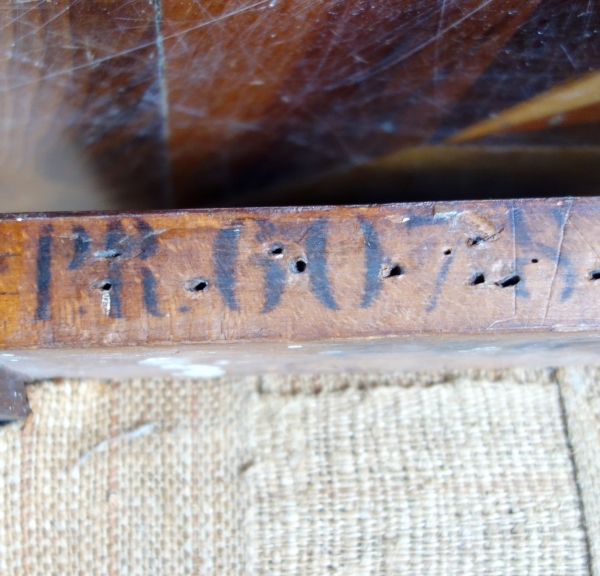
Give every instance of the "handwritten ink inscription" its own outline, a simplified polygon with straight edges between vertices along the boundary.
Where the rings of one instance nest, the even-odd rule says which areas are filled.
[[[156,232],[146,220],[136,219],[134,232],[126,231],[122,221],[114,219],[108,223],[101,241],[94,241],[85,226],[77,225],[72,227],[70,259],[65,270],[78,271],[100,261],[105,262],[106,277],[97,283],[107,294],[103,294],[104,313],[115,320],[124,318],[123,274],[136,274],[141,288],[141,303],[147,314],[159,318],[165,316],[166,303],[161,304],[161,281],[154,274],[150,265],[140,265],[157,254],[159,247]],[[262,268],[263,290],[262,314],[269,314],[280,306],[292,274],[305,273],[310,291],[327,310],[340,310],[330,282],[331,269],[328,244],[331,226],[328,217],[324,216],[301,225],[297,224],[293,236],[285,225],[257,218],[256,250],[253,256],[255,265]],[[215,233],[208,256],[212,261],[214,277],[204,281],[203,290],[210,286],[215,287],[224,305],[231,311],[241,311],[238,292],[242,286],[237,271],[240,255],[240,241],[244,228],[244,222],[235,222]],[[357,221],[362,238],[363,256],[360,308],[369,308],[380,296],[391,260],[384,250],[376,226],[368,219],[359,215]],[[37,242],[36,278],[37,294],[36,320],[51,319],[52,259],[55,246],[52,225],[41,229]],[[515,207],[510,215],[514,222],[514,243],[533,250],[542,257],[557,258],[556,248],[532,239],[527,229],[522,211]],[[426,297],[424,309],[428,314],[435,309],[442,286],[454,260],[454,250],[448,248],[430,295]],[[568,254],[561,254],[560,271],[564,278],[564,287],[560,295],[561,301],[570,297],[575,272]],[[441,224],[441,219],[420,217],[407,218],[406,229]],[[529,290],[525,282],[521,281],[514,286],[516,297],[529,298]],[[552,212],[564,233],[567,218],[561,209]],[[294,250],[303,257],[294,259],[286,244],[278,240],[293,237]],[[514,261],[515,269],[521,269],[524,263],[522,255]],[[183,313],[189,310],[188,305],[175,308]],[[397,269],[403,273],[405,267],[396,265]],[[131,266],[131,261],[137,261],[139,265]]]

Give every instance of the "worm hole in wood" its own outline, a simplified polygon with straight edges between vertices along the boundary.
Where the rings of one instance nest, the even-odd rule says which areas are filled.
[[[382,268],[381,275],[384,278],[394,277],[398,277],[404,274],[404,269],[398,264],[393,264],[389,265],[386,265]]]
[[[96,282],[91,286],[95,289],[97,289],[106,292],[111,290],[113,286],[112,280],[106,279],[105,280],[101,280]]]
[[[452,254],[452,249],[450,248],[446,248],[443,252],[443,254],[447,256]]]
[[[535,264],[539,262],[540,261],[536,258],[532,258],[531,260],[532,261],[530,262]]]
[[[284,247],[281,245],[273,245],[269,251],[269,254],[275,257],[282,257],[282,256],[284,252]]]
[[[472,277],[470,283],[473,286],[485,283],[485,277],[483,273],[479,272],[476,272]]]
[[[600,278],[600,268],[593,270],[589,273],[589,279],[592,280],[599,280]]]
[[[515,274],[511,274],[507,276],[496,282],[497,285],[503,288],[509,287],[517,285],[520,281],[521,280],[519,275]]]
[[[185,286],[185,289],[191,292],[200,292],[205,291],[208,287],[208,280],[200,278],[190,280]]]
[[[307,266],[307,263],[304,259],[300,258],[298,259],[292,263],[292,272],[297,273],[302,273],[306,270]]]

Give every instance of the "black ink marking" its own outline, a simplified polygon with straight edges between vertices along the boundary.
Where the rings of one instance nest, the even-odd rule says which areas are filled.
[[[513,213],[515,221],[515,235],[517,245],[538,253],[551,261],[555,261],[558,257],[556,248],[533,240],[529,234],[526,226],[521,208],[514,208]],[[560,257],[559,267],[563,276],[564,284],[560,297],[561,301],[564,301],[571,297],[576,276],[574,268],[568,255],[563,253]],[[551,213],[558,225],[562,228],[566,224],[565,220],[568,212],[562,209],[552,209]],[[529,298],[529,293],[526,288],[526,284],[525,279],[521,276],[521,280],[516,287],[515,292],[518,297]],[[529,258],[519,257],[516,264],[517,270],[529,261]],[[531,263],[537,263],[540,259],[532,258]]]
[[[156,280],[150,269],[144,267],[141,269],[143,288],[143,298],[146,309],[152,316],[159,317],[165,316],[159,311],[156,290]]]
[[[568,256],[562,252],[562,246],[565,230],[572,206],[572,202],[568,209],[556,208],[550,210],[555,219],[561,231],[561,240],[557,249],[555,258],[556,262],[556,272],[562,265],[564,280],[564,285],[560,295],[560,300],[565,301],[573,294],[573,286],[576,280],[576,275],[575,271],[571,265]]]
[[[408,229],[410,230],[417,227],[431,225],[448,225],[448,217],[437,217],[434,215],[411,215],[405,223]]]
[[[122,246],[127,237],[124,231],[123,225],[119,220],[114,222],[110,222],[105,237],[105,246],[107,252],[120,253],[122,252]]]
[[[257,219],[256,222],[260,228],[256,234],[257,241],[261,243],[272,237],[276,232],[276,226],[271,222],[267,220],[261,219]]]
[[[574,289],[574,285],[576,281],[576,274],[570,266],[565,268],[564,274],[564,278],[565,284],[561,292],[560,297],[561,301],[565,301],[570,298],[572,294]],[[566,257],[563,254],[561,259],[564,263]]]
[[[36,320],[46,320],[50,318],[50,306],[51,269],[52,249],[52,238],[50,234],[52,231],[52,227],[48,225],[43,228],[43,233],[38,240],[37,269],[37,299]]]
[[[281,263],[276,261],[270,260],[263,264],[266,269],[264,277],[265,293],[265,302],[261,313],[267,313],[274,309],[280,302],[285,286],[285,270]]]
[[[307,254],[307,259],[310,264],[310,278],[311,290],[324,305],[333,310],[337,310],[338,308],[331,291],[329,280],[327,274],[326,246],[327,242],[327,218],[321,218],[308,228],[305,242],[305,246]]]
[[[515,242],[517,246],[523,249],[533,249],[537,252],[541,252],[547,256],[549,251],[552,252],[548,247],[539,243],[533,241],[528,232],[523,215],[522,210],[518,208],[513,207],[512,212],[514,227]],[[528,299],[530,295],[525,283],[524,279],[515,287],[515,297]],[[524,258],[518,257],[515,263],[515,267],[518,271],[524,263]]]
[[[240,233],[239,228],[230,228],[220,230],[215,240],[213,247],[213,260],[216,274],[215,283],[227,305],[231,310],[235,311],[239,310],[235,294],[235,264],[238,254],[238,244]]]
[[[452,254],[445,258],[441,267],[437,277],[436,282],[430,303],[427,308],[425,312],[430,312],[434,310],[437,305],[437,302],[441,288],[448,272],[450,265],[454,259],[454,255]]]
[[[109,317],[118,318],[123,318],[121,303],[121,267],[118,258],[112,258],[109,265],[111,287],[110,306]],[[122,253],[122,245],[126,238],[121,221],[110,222],[108,228],[105,238],[106,253]]]
[[[376,299],[381,289],[380,269],[383,258],[381,247],[377,233],[372,224],[363,219],[360,219],[360,225],[364,238],[366,271],[365,276],[364,293],[361,307],[366,308]]]
[[[86,230],[80,226],[76,226],[73,228],[74,244],[74,250],[72,259],[67,269],[72,270],[80,268],[84,263],[90,248],[91,240]]]
[[[155,254],[158,244],[155,231],[153,229],[147,222],[139,218],[136,223],[137,228],[141,236],[140,247],[140,259],[145,260]]]

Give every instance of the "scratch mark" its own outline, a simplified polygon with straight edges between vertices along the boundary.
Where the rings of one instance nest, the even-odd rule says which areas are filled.
[[[517,273],[517,244],[516,233],[515,210],[515,205],[513,201],[511,212],[511,221],[513,241],[513,268],[515,273]],[[516,314],[517,308],[517,294],[516,289],[513,292],[513,316],[517,315]]]
[[[432,44],[470,18],[493,2],[495,0],[487,0],[442,30],[433,37],[405,53],[398,56],[393,56],[383,60],[376,66],[365,72],[354,75],[343,81],[336,84],[324,87],[324,91],[331,91],[336,89],[363,82],[392,67],[408,59],[414,55]]]
[[[564,44],[560,44],[560,47],[567,58],[573,69],[577,69],[575,64],[573,61],[571,56],[565,47]]]
[[[434,64],[433,71],[433,80],[436,85],[439,78],[438,70],[439,56],[439,48],[441,36],[441,32],[445,14],[446,6],[446,0],[442,0],[442,3],[435,40]],[[437,99],[437,84],[436,86],[436,101]]]
[[[0,93],[5,93],[62,76],[71,76],[73,73],[86,68],[95,67],[103,63],[147,48],[156,46],[156,42],[153,40],[122,51],[115,54],[111,54],[82,64],[41,76],[32,80],[12,85],[0,91]],[[219,16],[167,36],[163,36],[162,41],[177,38],[184,36],[190,32],[206,27],[242,13],[248,12],[260,7],[268,4],[270,0],[260,0],[259,2],[228,12]]]
[[[594,253],[598,259],[600,259],[600,255],[597,251],[595,247],[593,245],[585,236],[578,227],[575,222],[574,220],[571,224],[575,230],[576,230],[579,235],[590,248]]]
[[[542,320],[542,323],[545,323],[549,309],[550,303],[552,296],[555,282],[561,258],[566,226],[569,219],[573,203],[571,199],[569,205],[565,213],[565,216],[561,227],[558,246],[557,254],[549,291]]]
[[[133,429],[102,441],[98,443],[89,450],[80,456],[78,462],[73,469],[89,460],[93,454],[104,449],[117,442],[134,440],[153,432],[157,425],[154,423],[145,423]]]
[[[141,252],[139,256],[141,260],[145,260],[154,254],[156,251],[158,243],[156,238],[157,234],[147,222],[139,218],[136,223],[137,228],[141,236],[140,247]]]

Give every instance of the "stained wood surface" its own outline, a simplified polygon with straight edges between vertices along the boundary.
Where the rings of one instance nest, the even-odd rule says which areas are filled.
[[[146,1],[136,0],[85,1],[71,0],[14,1],[2,0],[0,6],[0,189],[4,211],[88,209],[140,206],[140,202],[148,208],[164,206],[167,186],[167,169],[159,49],[154,6]]]
[[[434,166],[421,162],[417,171],[402,163],[378,176],[393,193],[393,199],[441,199],[448,189],[456,197],[486,198],[514,185],[512,157],[528,172],[517,180],[533,194],[593,194],[600,185],[600,161],[582,163],[573,171],[571,149],[598,153],[600,142],[598,74],[600,69],[600,8],[587,0],[465,0],[457,3],[434,0],[388,0],[371,5],[361,1],[309,3],[300,0],[219,0],[205,2],[98,0],[0,1],[0,208],[6,211],[132,207],[253,205],[259,202],[285,204],[300,202],[287,196],[289,187],[328,174],[366,166],[377,172],[382,157],[420,154],[422,146],[446,149],[457,160],[454,144],[468,145],[471,153],[437,178],[429,176]],[[327,196],[318,186],[304,189],[301,202],[349,201],[348,197]],[[505,163],[488,170],[490,151],[499,153]],[[360,201],[384,200],[366,185]],[[542,160],[548,150],[553,154],[552,167]]]
[[[234,341],[303,341],[422,334],[484,334],[527,331],[593,331],[600,327],[600,228],[600,199],[565,198],[549,200],[436,203],[358,207],[194,211],[134,214],[60,215],[9,215],[0,219],[0,317],[0,343],[3,348],[113,346]]]

